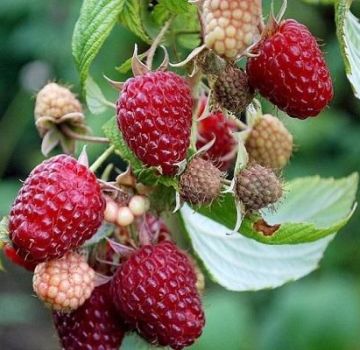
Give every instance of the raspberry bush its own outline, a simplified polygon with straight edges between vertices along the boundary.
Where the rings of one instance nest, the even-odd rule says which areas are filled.
[[[206,326],[206,306],[202,301],[206,277],[231,291],[251,291],[277,287],[307,275],[317,267],[330,241],[352,216],[358,180],[357,173],[340,180],[311,177],[288,180],[282,173],[290,159],[296,163],[295,141],[286,126],[289,116],[301,120],[311,117],[321,118],[321,112],[330,106],[334,93],[330,72],[318,42],[307,27],[285,15],[286,0],[279,14],[262,12],[262,1],[238,0],[175,0],[145,1],[127,0],[84,0],[74,31],[72,47],[80,78],[80,89],[77,95],[69,88],[51,81],[39,91],[35,100],[34,123],[42,140],[41,153],[50,157],[35,168],[24,182],[7,216],[2,219],[0,226],[0,246],[9,260],[33,273],[33,292],[51,310],[60,345],[65,349],[127,349],[136,336],[136,349],[165,346],[178,350],[198,342]],[[105,77],[118,96],[112,100],[96,83],[103,77],[90,75],[90,67],[105,40],[118,21],[138,37],[132,57],[116,69],[128,77],[124,82],[115,80],[116,71]],[[349,2],[339,1],[336,6],[338,32],[348,72],[354,71],[352,58],[348,56],[349,39],[344,28],[349,11]],[[86,120],[91,114],[112,115],[103,125],[104,135],[92,136]],[[90,162],[85,148],[78,143],[96,148],[105,143],[106,148],[100,156]],[[276,106],[268,114],[262,111],[265,99]],[[357,92],[355,71],[348,76]]]

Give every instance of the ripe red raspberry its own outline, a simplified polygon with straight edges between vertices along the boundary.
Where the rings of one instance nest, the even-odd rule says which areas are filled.
[[[104,204],[100,189],[95,176],[89,169],[69,156],[59,155],[43,162],[34,169],[24,183],[11,209],[9,220],[9,232],[15,248],[24,258],[38,262],[61,257],[69,250],[80,246],[96,232],[103,220]]]
[[[198,130],[197,147],[198,149],[211,141],[215,136],[216,140],[212,147],[204,153],[203,158],[212,161],[212,163],[222,171],[227,171],[231,166],[235,158],[237,142],[232,133],[238,129],[235,122],[225,117],[222,112],[214,112],[208,117],[202,120],[198,124]]]
[[[174,175],[177,169],[176,164],[184,160],[189,145],[192,120],[192,99],[189,87],[183,78],[174,73],[157,71],[129,79],[125,84],[117,103],[117,122],[126,142],[139,159],[147,166],[161,167],[163,174],[168,175]]]
[[[57,312],[53,313],[54,323],[58,333],[62,347],[67,350],[86,350],[93,349],[116,350],[120,347],[124,334],[123,327],[114,310],[109,291],[109,282],[99,287],[95,288],[90,298],[78,309],[68,314]]]
[[[328,104],[333,99],[333,88],[330,74],[322,53],[314,37],[305,26],[291,19],[284,21],[264,38],[254,50],[259,56],[248,59],[247,69],[250,85],[282,110],[293,117],[304,119],[318,115]]]
[[[192,344],[201,334],[205,321],[200,298],[196,288],[196,275],[192,264],[185,254],[178,249],[173,243],[165,241],[153,246],[147,244],[135,253],[119,268],[112,281],[111,290],[114,302],[122,318],[152,344],[167,346],[177,349],[181,349]]]
[[[3,249],[5,255],[11,262],[24,268],[30,271],[34,271],[35,268],[37,264],[31,261],[27,260],[20,256],[17,252],[11,245],[7,244],[6,244]]]

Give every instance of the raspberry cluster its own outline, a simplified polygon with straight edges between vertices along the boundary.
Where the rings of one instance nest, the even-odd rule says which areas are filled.
[[[135,52],[132,61],[133,76],[123,83],[109,80],[120,92],[116,104],[116,125],[105,137],[89,137],[81,103],[69,89],[54,83],[47,84],[37,95],[35,107],[35,122],[43,140],[42,151],[47,155],[59,142],[66,154],[51,157],[35,167],[23,184],[11,208],[8,220],[8,239],[0,244],[9,260],[33,273],[33,291],[52,310],[54,322],[62,347],[66,350],[119,349],[126,332],[135,332],[153,345],[166,346],[179,350],[191,345],[201,336],[206,321],[200,294],[205,286],[204,276],[193,258],[176,245],[169,229],[161,218],[161,208],[177,208],[186,202],[193,207],[210,206],[224,196],[231,196],[242,215],[260,215],[263,208],[275,208],[283,194],[281,172],[291,158],[294,138],[276,116],[262,113],[254,94],[259,93],[292,117],[303,119],[317,115],[329,104],[333,96],[332,80],[322,53],[315,39],[307,28],[294,20],[276,20],[271,17],[267,26],[263,26],[261,0],[203,0],[198,2],[204,45],[194,51],[185,62],[193,64],[193,74],[187,77],[169,71],[167,52],[164,61],[157,70],[152,70],[152,60],[156,50],[164,34],[172,26],[169,20],[149,50],[140,57],[146,57],[146,66]],[[75,142],[79,141],[112,143],[90,167],[85,150],[75,159]],[[126,172],[119,169],[123,164],[114,156],[121,156],[129,163]],[[236,59],[248,57],[243,69],[238,66]],[[103,166],[106,159],[111,159],[111,164]],[[150,8],[158,6],[154,0]]]

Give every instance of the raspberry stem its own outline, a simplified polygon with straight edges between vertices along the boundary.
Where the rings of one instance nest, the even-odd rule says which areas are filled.
[[[86,141],[94,143],[104,143],[108,144],[109,143],[109,139],[104,137],[98,137],[86,135],[79,134],[69,128],[67,125],[63,124],[61,125],[59,125],[59,127],[62,133],[69,137],[69,138],[80,141]]]
[[[115,146],[112,145],[104,151],[90,167],[89,169],[93,172],[97,172],[96,171],[103,163],[113,152],[115,150]]]
[[[158,46],[159,46],[165,34],[172,22],[174,18],[174,16],[167,21],[159,33],[155,38],[148,52],[146,63],[146,65],[149,69],[150,71],[152,68],[152,66],[154,55]]]

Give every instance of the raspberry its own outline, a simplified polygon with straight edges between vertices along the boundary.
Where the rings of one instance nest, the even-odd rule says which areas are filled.
[[[304,119],[318,115],[328,104],[333,99],[333,88],[330,74],[322,53],[315,39],[305,26],[292,19],[284,21],[263,39],[254,50],[259,56],[248,59],[247,68],[250,85],[256,89],[278,107],[293,117]]]
[[[280,181],[276,175],[272,170],[257,164],[254,164],[249,166],[238,174],[236,178],[236,196],[244,205],[247,210],[259,210],[277,202],[282,196],[282,186]]]
[[[205,321],[200,298],[196,289],[196,277],[192,263],[173,243],[165,241],[155,245],[146,245],[136,252],[125,262],[118,269],[112,281],[111,290],[116,307],[122,317],[129,325],[137,330],[149,343],[165,346],[169,346],[175,349],[181,349],[192,344],[201,334]]]
[[[54,310],[60,310],[66,312],[77,309],[80,306],[90,297],[95,285],[95,272],[87,263],[84,257],[74,252],[70,252],[61,258],[41,263],[36,266],[33,278],[33,288],[38,297]]]
[[[52,118],[56,120],[62,117],[67,114],[77,112],[82,112],[82,108],[80,103],[72,92],[67,88],[62,86],[55,83],[49,83],[39,91],[37,95],[35,107],[35,120],[37,120],[41,117],[48,117]],[[39,129],[40,134],[43,135],[47,131],[43,124]]]
[[[86,350],[93,349],[116,350],[120,347],[124,334],[123,327],[114,311],[114,307],[112,303],[109,291],[109,282],[94,289],[89,299],[78,309],[70,313],[66,313],[54,312],[53,316],[55,326],[59,336],[62,347],[67,350]]]
[[[6,244],[3,249],[5,255],[11,262],[24,268],[30,271],[34,271],[35,268],[37,264],[31,261],[27,260],[20,256],[12,246],[8,244]]]
[[[222,177],[221,171],[217,168],[209,161],[199,158],[194,158],[188,165],[186,169],[180,178],[180,195],[183,200],[195,205],[200,205],[209,204],[219,196],[221,189],[221,181]]]
[[[9,233],[15,248],[20,255],[27,259],[39,262],[63,256],[69,250],[80,246],[96,232],[102,222],[104,214],[104,202],[95,175],[86,167],[69,156],[59,155],[43,162],[34,169],[24,183],[11,209],[9,220]]]
[[[224,108],[235,114],[238,114],[244,111],[251,102],[254,97],[254,92],[250,86],[249,87],[248,78],[245,72],[229,64],[221,73],[218,77],[214,85],[214,96],[216,101]]]
[[[223,56],[229,58],[234,58],[242,53],[259,38],[259,27],[261,19],[261,0],[205,0],[203,6],[203,18],[205,38],[205,43],[208,48],[214,50],[219,56]]]
[[[235,122],[225,117],[222,112],[214,112],[198,123],[198,137],[196,145],[198,149],[211,141],[215,138],[215,142],[211,148],[204,153],[203,158],[209,160],[222,171],[228,171],[234,160],[236,152],[237,141],[232,134],[237,128]]]
[[[278,118],[268,114],[257,120],[246,140],[246,149],[249,155],[251,161],[255,162],[263,166],[277,170],[282,169],[287,163],[291,157],[293,146],[293,137]]]
[[[190,88],[183,78],[174,73],[157,71],[148,73],[128,80],[125,84],[117,103],[117,119],[119,128],[130,148],[145,165],[150,166],[161,167],[163,175],[172,175],[176,173],[178,163],[184,160],[189,145],[192,120],[192,100]]]

